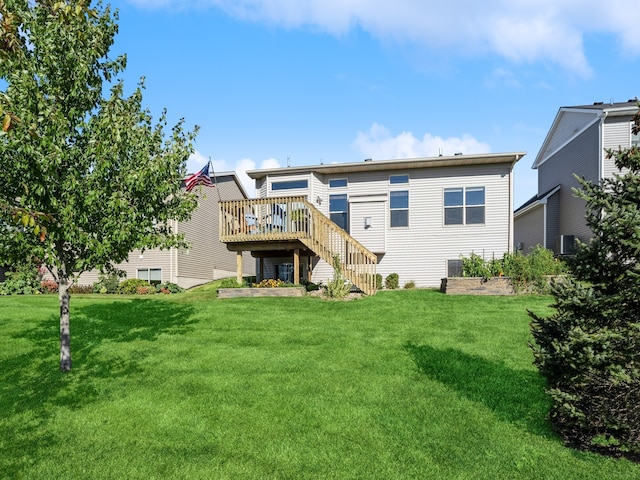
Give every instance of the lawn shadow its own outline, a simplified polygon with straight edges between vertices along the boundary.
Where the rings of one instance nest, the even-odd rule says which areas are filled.
[[[156,341],[161,334],[181,335],[190,331],[198,320],[189,320],[196,309],[188,304],[148,299],[135,299],[130,301],[120,300],[108,303],[101,300],[90,304],[71,305],[71,340],[73,367],[70,373],[59,372],[59,317],[52,315],[36,326],[14,335],[14,339],[24,345],[27,340],[29,347],[23,354],[8,356],[0,372],[0,423],[3,427],[1,433],[5,443],[0,442],[0,471],[9,478],[17,478],[24,474],[30,460],[36,457],[40,449],[59,442],[46,426],[53,415],[69,414],[99,399],[105,399],[104,380],[144,374],[140,362],[150,353],[123,348],[122,354],[101,355],[98,348],[108,342]]]
[[[450,348],[440,350],[427,345],[416,345],[410,342],[404,346],[421,373],[455,391],[467,399],[481,404],[492,410],[500,419],[516,425],[534,434],[553,439],[553,434],[547,419],[549,400],[544,391],[545,387],[544,379],[535,371],[516,370],[500,364]]]

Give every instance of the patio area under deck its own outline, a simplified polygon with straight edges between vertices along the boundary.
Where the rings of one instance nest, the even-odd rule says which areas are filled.
[[[319,257],[331,265],[337,260],[344,276],[364,293],[371,294],[375,293],[375,278],[377,257],[325,216],[303,197],[275,197],[267,198],[220,202],[220,241],[226,244],[229,251],[237,251],[238,281],[242,281],[242,251],[250,251],[254,257],[259,258],[262,279],[263,258],[290,251],[293,256],[294,283],[300,283],[299,272],[300,259],[306,256],[311,267],[310,257]]]

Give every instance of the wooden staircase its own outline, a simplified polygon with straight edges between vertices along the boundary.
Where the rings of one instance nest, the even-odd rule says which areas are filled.
[[[293,249],[298,242],[333,267],[337,258],[343,276],[364,293],[370,295],[376,293],[376,274],[377,256],[370,251],[324,215],[303,197],[273,197],[267,198],[220,202],[220,241],[230,246],[236,244],[247,250],[265,250],[274,245]]]

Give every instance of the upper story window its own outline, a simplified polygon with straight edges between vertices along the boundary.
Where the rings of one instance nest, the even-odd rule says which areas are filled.
[[[403,191],[390,191],[390,227],[408,227],[409,213],[409,192],[405,190]]]
[[[330,219],[340,227],[344,230],[348,232],[348,202],[346,194],[342,194],[338,195],[329,195],[329,205]]]
[[[299,189],[303,189],[308,188],[308,179],[301,179],[299,180],[272,181],[271,186],[271,190],[275,191],[280,190]]]
[[[449,188],[444,190],[444,225],[484,224],[485,218],[485,187],[467,187],[465,188]]]
[[[329,188],[336,188],[347,187],[348,184],[347,179],[332,179],[330,180],[329,181]]]
[[[633,131],[634,124],[632,121],[631,126],[631,146],[639,147],[640,145],[640,134],[634,134]]]
[[[408,184],[409,182],[409,177],[408,173],[403,175],[391,175],[389,178],[389,183],[392,184]]]

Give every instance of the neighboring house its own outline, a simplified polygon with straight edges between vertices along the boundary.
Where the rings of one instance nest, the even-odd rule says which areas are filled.
[[[612,158],[607,158],[606,149],[625,148],[639,144],[640,138],[632,133],[633,118],[638,111],[638,100],[634,99],[621,103],[595,103],[591,105],[560,108],[532,167],[538,173],[538,194],[514,211],[515,237],[515,248],[527,253],[538,244],[550,249],[557,254],[571,254],[574,250],[574,240],[588,241],[593,236],[585,221],[585,202],[574,195],[572,189],[581,187],[575,175],[597,183],[618,171]]]
[[[130,252],[128,261],[116,266],[126,272],[126,278],[139,278],[155,282],[172,282],[187,288],[217,279],[236,275],[238,265],[236,253],[227,250],[225,245],[218,240],[219,232],[219,209],[218,205],[220,200],[238,200],[248,198],[235,172],[224,172],[211,177],[216,187],[197,187],[192,191],[198,195],[198,205],[189,220],[184,222],[173,222],[173,231],[185,234],[185,239],[191,246],[188,250],[173,248],[165,250],[152,249]],[[243,275],[255,276],[255,262],[248,253],[241,257],[241,266]],[[95,283],[99,278],[99,272],[94,271],[81,274],[78,283],[82,285]]]
[[[384,277],[392,273],[398,273],[401,287],[410,280],[420,287],[439,287],[442,278],[455,274],[460,267],[460,258],[474,252],[487,258],[500,257],[513,246],[513,165],[524,156],[524,152],[512,153],[471,155],[334,164],[249,171],[248,175],[255,180],[259,199],[221,203],[221,240],[238,252],[250,250],[258,259],[257,278],[279,278],[293,281],[302,278],[326,284],[333,276],[332,259],[339,257],[344,275],[364,291],[372,294],[371,281],[376,272]]]

